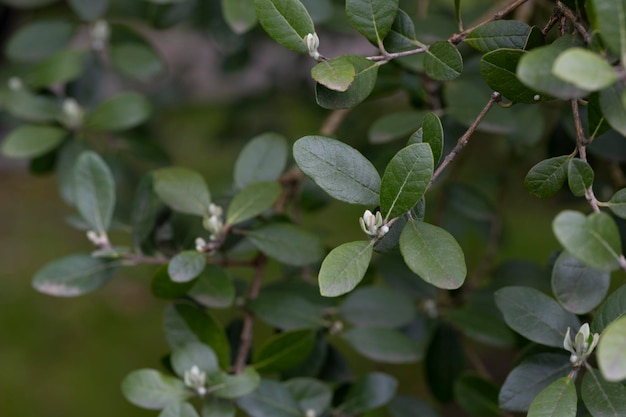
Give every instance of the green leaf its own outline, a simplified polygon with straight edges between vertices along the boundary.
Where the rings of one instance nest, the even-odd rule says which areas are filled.
[[[107,231],[110,225],[114,210],[116,197],[115,192],[115,183],[111,172],[107,165],[97,153],[90,151],[85,151],[78,158],[74,167],[74,187],[76,207],[83,218],[88,224],[91,229],[99,233],[103,233]]]
[[[464,410],[469,414],[473,416],[484,417],[497,416],[501,415],[498,405],[498,386],[478,375],[470,374],[463,374],[454,382],[454,394],[455,402]]]
[[[591,92],[603,89],[613,84],[617,79],[616,73],[606,60],[596,53],[580,47],[574,47],[568,49],[560,54],[556,59],[553,64],[552,70],[553,74],[564,81],[574,84],[578,88]]]
[[[593,213],[586,217],[582,213],[570,210],[564,210],[553,221],[553,230],[560,244],[576,258],[588,265],[599,270],[610,272],[619,268],[622,248],[618,229],[613,219],[608,214],[601,212]]]
[[[322,316],[322,312],[320,308],[304,298],[294,294],[280,291],[275,292],[271,291],[262,293],[259,297],[253,300],[248,304],[248,308],[260,319],[269,324],[282,330],[288,330],[309,328],[313,329],[320,328],[325,326],[325,322]]]
[[[450,43],[446,41],[439,41],[432,44],[428,49],[424,58],[424,70],[427,76],[438,81],[448,81],[456,78],[463,72],[463,62],[462,57],[458,50]]]
[[[224,372],[210,378],[209,383],[211,385],[210,392],[215,396],[220,398],[231,399],[238,398],[247,395],[256,390],[260,382],[260,376],[253,367],[246,367],[242,373],[234,375],[230,375]]]
[[[575,159],[570,159],[568,166],[568,171],[567,175],[569,188],[574,195],[580,197],[585,196],[587,189],[592,186],[594,178],[594,173],[592,167],[585,161],[577,158]]]
[[[186,372],[190,370],[193,366],[197,366],[200,370],[205,372],[209,376],[213,375],[220,372],[217,358],[213,350],[208,346],[199,342],[190,342],[173,352],[170,360],[173,369],[179,377],[184,378]]]
[[[513,20],[496,20],[480,25],[469,33],[465,39],[465,43],[482,52],[487,53],[501,48],[512,49],[524,49],[528,37],[531,31],[531,27],[521,21]]]
[[[624,352],[626,352],[626,317],[622,316],[609,324],[604,330],[601,335],[597,350],[597,358],[599,367],[603,377],[608,381],[614,382],[623,381],[626,377],[626,361],[624,361]]]
[[[85,126],[92,129],[108,131],[117,131],[129,129],[137,126],[143,123],[149,118],[151,111],[151,106],[147,99],[139,94],[131,92],[126,92],[117,95],[99,104],[85,119]]]
[[[276,182],[265,182],[261,183],[255,183],[251,184],[237,193],[231,202],[227,210],[226,223],[230,225],[243,222],[253,218],[261,214],[272,207],[279,197],[282,191],[281,185]]]
[[[340,296],[353,290],[363,278],[368,267],[373,253],[373,245],[368,241],[356,241],[342,244],[331,251],[326,257],[322,263],[318,276],[320,292],[323,296],[332,297]]]
[[[412,132],[416,130],[423,122],[423,113],[412,111],[410,112],[398,112],[383,116],[375,121],[370,127],[368,134],[369,142],[375,144],[381,144],[389,142],[396,139],[405,138]]]
[[[257,18],[254,6],[254,0],[221,0],[222,12],[224,19],[233,32],[239,35],[244,34],[254,27],[257,22]]]
[[[571,156],[560,156],[547,159],[540,162],[531,168],[524,181],[524,184],[527,190],[538,197],[548,197],[554,195],[563,185],[567,177],[567,172]]]
[[[237,405],[247,413],[251,417],[302,417],[302,412],[297,401],[285,386],[276,381],[272,380],[262,379],[257,390],[243,397],[237,399]]]
[[[35,62],[48,57],[65,48],[73,36],[76,28],[75,24],[63,19],[43,19],[33,21],[21,26],[18,30],[13,33],[7,42],[5,52],[8,58],[15,61],[26,62]]]
[[[626,104],[622,98],[625,91],[623,83],[616,83],[608,88],[602,90],[599,94],[599,101],[602,112],[606,120],[611,126],[614,129],[624,136],[626,136]]]
[[[382,41],[390,30],[395,19],[398,9],[399,0],[347,0],[345,5],[347,18],[352,26],[369,40],[378,45],[382,44]]]
[[[37,95],[26,89],[24,88],[15,91],[11,91],[7,93],[6,99],[4,104],[8,112],[13,116],[29,122],[49,122],[56,121],[61,113],[61,107],[56,99],[43,95]]]
[[[342,92],[345,92],[353,83],[356,74],[354,66],[351,64],[350,59],[344,56],[340,56],[335,58],[321,62],[314,66],[311,71],[312,78],[320,84],[331,90]]]
[[[373,372],[363,376],[352,385],[346,394],[343,403],[338,406],[338,410],[342,413],[348,415],[357,415],[362,413],[382,406],[388,403],[394,396],[396,392],[398,384],[397,380],[391,376],[380,372]]]
[[[434,164],[437,165],[441,158],[443,152],[444,142],[444,131],[440,118],[434,113],[427,113],[424,117],[422,125],[422,142],[429,144],[432,151]]]
[[[175,167],[169,167],[156,170],[153,172],[154,178],[154,190],[161,200],[174,210],[184,213],[202,216],[208,215],[211,202],[211,198],[210,193],[205,181],[201,175],[194,171],[185,168]]]
[[[102,16],[106,11],[109,5],[109,0],[92,0],[88,1],[80,0],[67,0],[70,7],[82,20],[89,21],[93,21]]]
[[[412,321],[416,315],[415,307],[411,299],[402,293],[382,287],[364,287],[356,290],[349,295],[340,306],[339,313],[343,319],[354,325],[395,328],[406,325]]]
[[[515,345],[516,341],[515,334],[512,332],[501,318],[475,308],[469,307],[462,307],[457,309],[452,309],[446,312],[445,319],[449,322],[454,325],[462,332],[470,338],[480,343],[492,346],[501,347],[510,347]]]
[[[558,56],[569,48],[578,46],[580,42],[575,36],[562,36],[550,45],[536,48],[525,54],[521,58],[517,67],[517,75],[520,81],[528,87],[536,90],[548,95],[562,99],[567,99],[584,97],[588,92],[569,82],[563,80],[555,76],[552,72],[552,68]],[[539,99],[544,99],[547,97],[543,97]]]
[[[363,57],[351,55],[344,55],[343,58],[354,67],[355,71],[354,81],[346,91],[334,91],[318,83],[316,86],[316,101],[322,107],[328,109],[352,108],[364,101],[374,89],[377,79],[379,64]]]
[[[132,207],[131,220],[133,243],[136,248],[141,248],[143,243],[149,239],[156,226],[158,210],[163,206],[154,191],[154,178],[152,173],[147,173],[141,179],[136,189]]]
[[[283,385],[298,402],[301,411],[306,412],[309,410],[313,410],[315,414],[320,416],[331,406],[332,392],[330,388],[325,384],[314,378],[309,378],[301,377],[299,378],[294,378],[284,382]]]
[[[89,148],[84,141],[70,140],[63,143],[59,150],[56,162],[57,180],[60,195],[67,204],[74,207],[75,194],[74,189],[74,168],[76,161],[81,154]]]
[[[505,97],[513,102],[526,103],[535,103],[542,100],[541,96],[534,90],[530,89],[519,80],[516,74],[517,67],[520,60],[527,52],[520,49],[498,49],[485,54],[481,59],[480,64],[480,72],[490,88],[501,93]]]
[[[413,21],[409,15],[403,9],[398,9],[396,17],[390,30],[384,40],[384,46],[387,51],[396,52],[418,48],[419,43],[416,39],[415,29]]]
[[[247,230],[242,232],[259,250],[269,257],[289,265],[300,266],[309,265],[316,262],[321,258],[322,254],[321,242],[315,235],[299,227],[292,224],[282,223],[272,223],[253,230]]]
[[[591,325],[591,329],[593,332],[602,333],[607,326],[612,322],[626,314],[626,284],[612,293],[605,302],[601,304],[594,317],[594,319]]]
[[[423,222],[409,220],[400,237],[400,250],[405,262],[409,268],[427,282],[443,289],[457,289],[463,284],[467,273],[464,255],[462,250],[452,235],[442,228]]]
[[[509,373],[499,393],[499,404],[502,409],[517,412],[526,412],[530,406],[533,400],[541,391],[559,378],[567,376],[572,368],[568,356],[564,354],[545,353],[542,353],[526,358]]]
[[[626,415],[626,388],[623,384],[607,382],[598,371],[589,366],[583,378],[581,390],[582,398],[586,407],[594,417],[618,417]]]
[[[158,371],[150,369],[141,369],[132,372],[126,376],[122,383],[122,392],[128,401],[137,406],[148,409],[162,409],[172,402],[176,402],[185,401],[190,395],[182,381],[177,378],[163,374]]]
[[[459,377],[464,368],[465,357],[460,336],[454,329],[443,323],[438,325],[429,344],[424,363],[428,386],[435,398],[441,402],[446,403],[452,401],[454,393],[453,389],[455,380]]]
[[[552,276],[552,289],[554,294],[561,305],[567,310],[575,314],[585,314],[590,312],[602,302],[608,291],[610,283],[610,274],[587,266],[565,251],[557,259],[554,265]]]
[[[380,177],[373,164],[355,149],[339,141],[321,136],[305,136],[296,141],[293,147],[294,158],[300,169],[328,194],[338,200],[354,204],[375,205],[379,204]]]
[[[119,263],[107,261],[99,258],[95,258],[88,255],[71,255],[46,264],[35,274],[32,285],[38,291],[50,295],[60,297],[71,297],[83,295],[98,289],[108,282],[116,272]]]
[[[617,216],[621,218],[626,218],[626,187],[616,192],[611,198],[608,203],[608,208]]]
[[[626,55],[626,1],[622,0],[590,0],[588,6],[593,11],[590,15],[593,28],[599,31],[600,36],[610,51],[618,56],[624,62]]]
[[[315,342],[315,331],[308,329],[302,329],[283,332],[275,335],[266,340],[255,352],[253,360],[253,366],[257,371],[270,373],[285,371],[299,364],[305,360],[313,350]]]
[[[168,273],[173,282],[182,283],[190,281],[199,276],[206,264],[206,255],[195,250],[189,250],[181,252],[172,258],[168,267]]]
[[[288,151],[286,139],[281,135],[274,133],[264,133],[254,138],[248,142],[239,155],[235,164],[234,177],[236,186],[241,189],[253,183],[278,180],[286,165]]]
[[[576,389],[573,378],[565,377],[554,382],[542,391],[539,394],[533,401],[528,411],[527,417],[575,417],[577,410],[577,396]]]
[[[168,272],[168,265],[162,265],[155,271],[151,284],[152,293],[155,297],[163,299],[174,299],[184,295],[194,286],[195,282],[191,281],[179,283],[172,281]]]
[[[182,403],[178,402],[172,402],[166,407],[161,412],[158,417],[198,417],[198,414],[194,407],[190,403],[186,402]]]
[[[213,265],[206,265],[204,269],[200,274],[188,294],[197,302],[204,306],[214,308],[226,308],[231,306],[235,297],[235,287],[229,276],[223,269]]]
[[[404,334],[396,330],[387,328],[377,327],[355,327],[343,333],[343,338],[358,352],[364,356],[377,362],[386,363],[398,364],[415,362],[421,359],[420,349],[416,342]]]
[[[201,412],[202,417],[235,417],[236,409],[230,401],[224,399],[213,397],[207,397],[204,401]]]
[[[387,166],[381,182],[380,205],[386,220],[395,218],[405,213],[415,206],[423,196],[432,177],[434,168],[433,154],[429,145],[422,143],[410,145],[400,150],[392,159]]]
[[[111,64],[124,75],[142,81],[148,81],[162,74],[165,69],[161,59],[158,54],[148,43],[140,42],[124,42],[120,43],[115,43],[110,46],[109,53]]]
[[[556,301],[534,288],[517,286],[507,286],[495,292],[495,302],[502,313],[507,324],[514,330],[531,341],[541,344],[554,347],[562,347],[565,334],[569,326],[572,331],[577,331],[581,324],[575,315],[564,310]]]
[[[285,47],[297,52],[307,54],[308,51],[303,39],[308,33],[315,33],[315,29],[311,18],[303,4],[298,0],[254,0],[254,5],[257,17],[263,28],[274,40]]]
[[[50,126],[22,125],[9,133],[5,138],[0,149],[3,156],[10,158],[34,158],[43,155],[59,146],[67,134],[65,130],[55,127]]]
[[[26,76],[26,82],[35,89],[56,84],[64,84],[77,78],[81,75],[83,68],[82,60],[84,53],[80,51],[70,50],[62,50],[37,64]]]
[[[169,346],[174,350],[182,348],[190,342],[201,342],[211,347],[217,356],[219,362],[220,368],[227,369],[230,363],[230,345],[225,333],[220,323],[212,316],[195,306],[190,304],[182,303],[175,303],[167,308],[164,313],[164,321],[163,323],[165,336]]]

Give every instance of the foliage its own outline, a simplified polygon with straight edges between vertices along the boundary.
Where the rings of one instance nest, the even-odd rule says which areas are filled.
[[[489,1],[430,2],[375,0],[318,1],[282,0],[147,0],[131,6],[112,0],[70,1],[6,0],[2,10],[14,9],[28,18],[11,32],[3,51],[8,62],[0,92],[0,103],[9,130],[0,147],[3,157],[29,160],[34,173],[57,171],[60,196],[77,211],[72,225],[82,230],[95,248],[90,254],[72,254],[44,265],[34,277],[33,288],[50,296],[77,297],[105,286],[118,272],[137,264],[156,264],[151,289],[155,297],[170,300],[162,321],[170,351],[162,369],[129,370],[121,391],[137,407],[160,410],[160,416],[227,417],[242,411],[253,417],[389,416],[436,415],[453,401],[469,415],[483,416],[519,412],[529,416],[624,415],[626,367],[625,286],[611,282],[611,272],[623,279],[626,259],[622,253],[626,197],[620,163],[626,160],[621,142],[626,133],[626,0],[602,0],[539,2],[519,0],[503,3],[494,15]],[[145,130],[160,103],[150,85],[168,70],[141,26],[148,25],[160,30],[191,21],[205,7],[221,9],[232,38],[251,46],[268,37],[292,52],[309,56],[316,104],[331,111],[320,131],[296,139],[261,131],[244,146],[234,167],[232,188],[216,192],[202,174],[184,166],[165,166],[144,143],[150,168],[127,166],[118,149],[132,146],[134,133]],[[535,197],[565,201],[568,207],[554,216],[551,232],[563,248],[550,258],[551,280],[529,275],[517,264],[509,274],[498,256],[504,210],[499,203],[505,191],[486,192],[471,175],[454,173],[469,141],[477,137],[502,138],[509,153],[535,159],[525,178],[515,177]],[[365,210],[359,221],[364,237],[330,245],[320,230],[307,227],[302,213],[333,229],[335,219],[315,210],[329,202],[327,196]],[[347,354],[355,353],[376,364],[425,363],[423,379],[433,395],[425,400],[401,394],[409,382],[383,367],[369,373],[350,368]],[[350,114],[386,97],[409,97],[404,108],[374,108],[377,120],[358,119],[357,124],[369,128],[369,144],[351,145],[337,136]],[[324,56],[338,28],[369,44],[374,55]],[[515,349],[517,360],[502,383],[491,376],[495,366],[480,352],[486,347]],[[135,187],[131,210],[120,210],[122,188]],[[107,71],[122,79],[114,92],[105,90]],[[80,30],[88,32],[88,48],[72,41]],[[275,331],[263,338],[252,331],[262,323]],[[239,267],[250,270],[249,279],[240,280],[230,271]],[[271,268],[280,270],[281,279],[270,282]],[[488,152],[471,155],[481,165]],[[124,174],[134,168],[141,181]],[[228,319],[214,313],[227,308]],[[549,153],[538,146],[548,141]]]

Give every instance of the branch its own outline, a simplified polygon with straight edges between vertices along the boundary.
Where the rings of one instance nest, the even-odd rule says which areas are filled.
[[[376,55],[367,57],[368,60],[374,61],[382,63],[385,63],[393,59],[414,55],[425,52],[429,49],[426,45],[416,49],[392,53],[387,52],[381,55]]]
[[[591,38],[585,27],[580,23],[578,19],[575,15],[573,11],[566,6],[560,1],[557,1],[557,9],[566,17],[571,21],[574,27],[581,35],[586,44],[591,44]]]
[[[575,125],[577,146],[579,158],[583,161],[587,162],[586,152],[587,140],[585,136],[580,116],[578,102],[575,98],[570,100]],[[598,202],[591,185],[585,192],[585,196],[592,208],[594,212],[600,212]]]
[[[456,145],[445,158],[443,162],[436,169],[428,185],[427,189],[431,187],[434,182],[447,166],[453,161],[456,156],[467,144],[471,136],[476,130],[480,123],[485,117],[494,104],[501,101],[501,94],[497,92],[493,92],[490,99],[471,125],[468,129],[458,140]]]

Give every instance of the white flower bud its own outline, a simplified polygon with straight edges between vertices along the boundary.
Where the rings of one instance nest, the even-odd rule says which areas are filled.
[[[305,417],[317,417],[317,414],[315,410],[311,409],[307,409],[305,415]]]
[[[201,396],[205,395],[207,391],[205,386],[206,384],[206,372],[200,370],[198,366],[194,365],[190,370],[185,371],[184,376],[184,383],[190,388],[194,389]]]
[[[570,328],[567,329],[563,344],[564,349],[571,352],[570,361],[573,365],[578,367],[581,366],[594,350],[599,341],[599,334],[597,333],[591,335],[588,323],[584,323],[575,336],[573,342],[570,333]]]
[[[109,39],[110,35],[110,28],[108,23],[104,20],[97,20],[93,25],[90,32],[92,48],[97,51],[103,50]]]
[[[10,77],[8,81],[8,86],[10,90],[14,91],[18,91],[22,89],[23,87],[23,83],[20,77]]]
[[[320,59],[320,55],[318,51],[319,43],[319,36],[315,33],[309,33],[303,39],[306,46],[309,54],[313,59],[318,60]]]
[[[64,120],[66,126],[70,128],[76,128],[82,125],[84,113],[82,107],[78,104],[76,100],[72,98],[68,98],[64,100],[62,107],[63,113],[65,117]]]
[[[222,207],[217,205],[213,203],[212,202],[209,206],[209,214],[214,215],[218,217],[220,217],[223,215],[223,211]]]
[[[374,215],[370,210],[366,210],[363,215],[359,220],[360,225],[363,231],[368,235],[372,237],[381,237],[385,235],[389,230],[388,226],[384,225],[384,221],[382,215],[380,211]]]
[[[207,243],[206,242],[203,238],[198,237],[198,238],[195,239],[195,247],[198,252],[203,252],[205,247]]]

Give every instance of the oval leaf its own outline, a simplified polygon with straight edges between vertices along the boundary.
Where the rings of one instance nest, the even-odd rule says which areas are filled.
[[[243,222],[253,218],[261,214],[272,207],[282,192],[281,186],[276,182],[264,182],[251,184],[242,190],[234,197],[229,206],[227,211],[226,222],[230,225]]]
[[[582,398],[586,407],[594,417],[618,417],[626,415],[626,388],[623,384],[607,382],[598,371],[589,366],[583,378],[581,390]]]
[[[231,375],[223,372],[211,378],[210,384],[211,384],[210,390],[213,395],[220,398],[231,399],[238,398],[247,395],[256,390],[260,382],[260,376],[253,367],[246,367],[242,373],[234,375]]]
[[[531,31],[531,27],[521,21],[511,20],[495,20],[479,26],[470,32],[465,39],[465,43],[478,50],[485,53],[503,48],[512,49],[524,49],[528,37]]]
[[[282,224],[278,223],[264,226],[254,230],[249,230],[242,232],[259,250],[269,257],[289,265],[301,266],[308,265],[318,261],[322,255],[321,242],[315,235],[296,226],[291,224]]]
[[[260,383],[258,388],[252,393],[237,399],[237,405],[247,413],[251,417],[301,417],[302,413],[296,400],[291,394],[288,389],[278,382],[273,380],[263,379]]]
[[[625,91],[624,86],[620,83],[616,83],[608,88],[602,90],[599,94],[599,101],[602,112],[605,118],[612,128],[619,132],[621,135],[626,136],[626,104],[622,98]]]
[[[560,156],[547,159],[540,162],[531,168],[524,181],[524,184],[527,190],[538,197],[548,197],[555,194],[563,185],[567,177],[567,172],[570,156]]]
[[[606,327],[602,334],[598,345],[597,354],[598,364],[603,376],[607,381],[618,382],[626,379],[626,361],[624,361],[624,352],[626,352],[626,317],[621,317]]]
[[[125,377],[122,383],[122,392],[128,401],[140,407],[148,409],[161,409],[173,402],[178,402],[186,400],[190,395],[182,381],[177,378],[165,375],[155,370],[149,369],[142,369],[134,371]]]
[[[235,164],[234,177],[236,186],[241,189],[253,183],[278,180],[285,167],[287,160],[288,149],[286,139],[281,135],[274,133],[264,133],[254,138],[248,142],[239,155]]]
[[[55,127],[50,126],[22,125],[9,133],[5,138],[0,149],[3,155],[8,158],[34,158],[43,155],[59,146],[67,134],[65,130]]]
[[[581,89],[591,92],[600,90],[613,84],[617,79],[616,73],[606,60],[596,53],[586,49],[578,47],[568,49],[560,54],[554,62],[552,69],[553,74],[564,81],[571,83]]]
[[[202,343],[196,342],[191,342],[174,351],[170,359],[172,367],[175,372],[179,377],[184,378],[185,372],[190,371],[192,367],[197,366],[200,370],[205,372],[209,376],[220,372],[217,358],[213,350],[208,346]]]
[[[190,281],[199,276],[206,264],[206,255],[195,250],[191,250],[187,251],[183,251],[172,258],[168,266],[168,273],[173,282],[182,283]]]
[[[115,185],[112,173],[106,164],[99,155],[91,151],[85,151],[79,157],[74,167],[74,185],[75,201],[76,207],[83,218],[88,224],[91,229],[99,233],[103,233],[107,231],[110,225],[114,210],[116,197],[115,192]]]
[[[335,248],[328,254],[322,263],[318,277],[320,289],[320,293],[324,296],[333,297],[345,294],[354,289],[362,279],[366,272],[373,253],[373,245],[368,241],[357,241],[343,244]]]
[[[322,85],[331,90],[342,92],[346,91],[352,84],[355,78],[355,69],[348,58],[342,56],[321,62],[312,68],[311,73],[313,79]]]
[[[283,330],[288,330],[308,328],[319,328],[324,327],[325,323],[323,318],[321,309],[304,298],[291,293],[277,292],[264,292],[257,298],[251,301],[248,306],[253,313],[260,319],[271,325]]]
[[[594,178],[594,173],[592,167],[585,161],[577,158],[569,160],[567,177],[569,188],[574,195],[580,197],[585,196],[587,190],[592,186]]]
[[[74,24],[66,20],[58,19],[50,19],[48,20],[39,20],[30,22],[22,26],[11,35],[6,45],[6,53],[8,58],[15,61],[32,62],[46,58],[65,48],[73,36],[76,28]]]
[[[348,19],[352,26],[369,40],[378,45],[382,44],[382,41],[390,30],[398,12],[398,6],[399,0],[347,0],[345,8]]]
[[[505,97],[513,102],[528,103],[534,103],[542,100],[535,90],[530,89],[519,80],[516,74],[517,65],[519,61],[527,52],[519,49],[498,49],[484,55],[481,59],[480,64],[480,72],[490,88],[501,93]]]
[[[350,108],[354,107],[365,100],[373,90],[375,86],[377,78],[378,70],[380,64],[359,56],[347,55],[341,57],[348,62],[354,67],[355,73],[354,80],[347,90],[343,91],[335,91],[324,86],[320,83],[316,84],[316,101],[322,107],[328,109],[335,109]]]
[[[626,188],[623,188],[614,194],[609,201],[608,208],[617,216],[621,218],[626,218]]]
[[[626,285],[624,285],[611,294],[604,303],[602,303],[595,316],[590,328],[593,332],[602,333],[604,330],[610,323],[626,314]]]
[[[72,50],[64,50],[38,63],[27,75],[26,81],[35,89],[56,84],[66,83],[79,77],[83,70],[82,57],[83,59],[83,52]]]
[[[254,5],[258,19],[265,31],[276,41],[280,44],[296,52],[303,53],[309,53],[303,39],[307,34],[315,32],[313,22],[304,5],[298,0],[254,0]]]
[[[222,0],[221,2],[223,15],[224,19],[230,28],[237,34],[243,34],[253,28],[257,21],[257,18],[254,6],[254,0]]]
[[[612,1],[602,0],[590,0],[588,8],[592,9],[591,20],[594,29],[598,30],[603,41],[608,47],[611,52],[621,58],[623,63],[626,52],[626,21],[624,18],[626,15],[626,5],[623,0]]]
[[[85,119],[85,126],[96,130],[115,131],[125,130],[139,125],[149,118],[151,111],[151,106],[147,99],[139,94],[130,92],[122,93],[99,104]]]
[[[343,338],[358,352],[364,356],[377,362],[398,364],[415,362],[421,359],[421,349],[414,340],[396,330],[379,327],[355,327],[343,333]]]
[[[208,214],[211,201],[211,197],[205,181],[201,175],[194,171],[185,168],[173,167],[159,169],[153,172],[154,180],[154,190],[161,200],[173,209],[183,213],[204,216]]]
[[[573,379],[569,377],[565,377],[557,380],[541,391],[537,397],[533,401],[528,411],[527,417],[575,417],[577,410],[577,396],[575,384]]]
[[[442,81],[448,81],[456,78],[463,72],[463,62],[462,57],[458,50],[450,43],[446,41],[438,41],[431,45],[426,52],[424,59],[424,70],[427,76],[435,80]]]
[[[422,141],[430,146],[432,151],[434,164],[437,165],[439,162],[443,152],[444,142],[444,131],[440,118],[434,113],[429,113],[424,116],[422,127]]]

